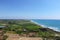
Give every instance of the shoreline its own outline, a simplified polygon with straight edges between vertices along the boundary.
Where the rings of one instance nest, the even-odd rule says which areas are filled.
[[[30,21],[36,24],[45,28],[47,28],[47,27],[34,21],[32,20]]]
[[[44,25],[38,23],[32,20],[30,21],[36,24],[45,28],[48,28],[58,32],[60,32],[60,30],[58,28],[50,26],[48,27]]]

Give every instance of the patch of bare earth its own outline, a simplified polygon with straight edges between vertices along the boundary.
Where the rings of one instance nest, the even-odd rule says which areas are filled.
[[[38,37],[24,37],[20,36],[17,34],[9,33],[4,34],[8,36],[9,37],[5,40],[42,40],[42,38]]]
[[[20,37],[19,40],[43,40],[41,38],[37,37]]]
[[[7,40],[19,40],[20,36],[17,34],[12,34],[8,35],[8,36]]]
[[[19,37],[17,36],[13,37],[15,36],[11,36],[6,39],[8,40],[43,40],[41,38],[35,37]]]
[[[42,40],[42,38],[36,37],[21,37],[17,34],[10,34],[7,39],[8,40]]]

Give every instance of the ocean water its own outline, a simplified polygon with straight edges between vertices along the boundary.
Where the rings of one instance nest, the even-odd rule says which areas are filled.
[[[56,31],[59,31],[60,33],[60,20],[48,20],[36,19],[32,19],[32,21],[46,28],[48,28],[52,29]]]

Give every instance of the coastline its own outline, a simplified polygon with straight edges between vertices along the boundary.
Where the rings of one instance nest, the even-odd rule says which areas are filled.
[[[45,28],[47,28],[47,27],[34,21],[32,20],[30,21],[36,24]]]
[[[60,30],[56,27],[49,26],[49,27],[46,26],[38,23],[32,20],[30,21],[36,24],[45,28],[48,28],[53,30],[56,31],[60,32]]]

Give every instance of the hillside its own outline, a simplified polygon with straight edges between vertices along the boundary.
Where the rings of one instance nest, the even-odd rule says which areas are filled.
[[[23,36],[28,37],[38,37],[49,38],[53,38],[56,39],[54,38],[59,37],[60,39],[60,32],[58,32],[48,28],[44,28],[41,26],[34,23],[29,20],[22,20],[24,19],[16,20],[11,20],[13,19],[9,20],[2,20],[1,18],[0,22],[0,26],[5,26],[3,29],[5,32],[6,33],[11,31],[15,33],[16,34],[20,34],[18,35],[25,37]]]

